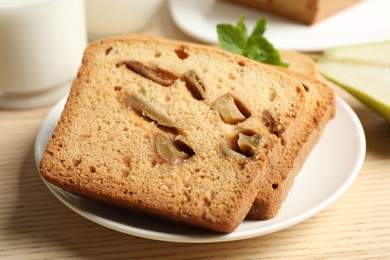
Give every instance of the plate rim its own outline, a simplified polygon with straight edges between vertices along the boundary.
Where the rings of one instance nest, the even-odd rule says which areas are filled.
[[[94,215],[87,211],[68,201],[61,193],[69,194],[72,196],[80,196],[71,194],[62,190],[54,185],[41,178],[52,194],[66,206],[76,213],[89,220],[104,227],[126,234],[153,240],[181,243],[210,243],[234,241],[252,238],[262,236],[288,228],[304,221],[319,213],[330,205],[342,195],[352,184],[359,174],[364,162],[366,150],[366,143],[365,134],[361,123],[357,115],[347,103],[340,97],[336,95],[336,106],[341,106],[344,111],[353,122],[356,131],[358,143],[358,155],[355,159],[353,168],[344,182],[325,199],[311,208],[281,222],[274,223],[269,226],[260,227],[260,231],[255,232],[248,230],[239,231],[239,236],[235,231],[228,234],[208,233],[204,235],[199,235],[193,236],[178,234],[169,234],[162,232],[135,227],[116,222],[98,215]],[[43,151],[42,142],[50,137],[43,137],[45,128],[50,127],[49,122],[51,122],[53,117],[59,118],[66,100],[65,96],[51,109],[42,122],[37,134],[34,145],[35,161],[39,174],[39,164],[41,155]],[[119,228],[124,225],[127,228]],[[50,129],[54,130],[53,125]],[[336,118],[338,113],[336,111]],[[61,192],[56,191],[61,190]]]

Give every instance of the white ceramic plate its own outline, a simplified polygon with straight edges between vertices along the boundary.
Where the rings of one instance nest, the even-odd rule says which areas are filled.
[[[256,21],[263,17],[267,19],[267,29],[265,35],[277,48],[284,49],[291,49],[301,51],[316,51],[336,46],[343,45],[385,40],[390,39],[390,16],[388,12],[390,9],[390,0],[365,0],[314,25],[309,26],[242,6],[230,3],[220,0],[169,0],[169,6],[173,19],[179,28],[190,36],[200,41],[207,43],[217,43],[216,25],[220,23],[227,23],[236,24],[241,15],[245,15],[248,27],[248,31],[252,31]]]
[[[228,241],[244,239],[263,235],[287,228],[305,220],[319,212],[336,200],[352,183],[360,171],[365,155],[365,136],[360,122],[353,110],[338,96],[336,102],[337,116],[327,126],[320,141],[310,155],[298,176],[280,212],[275,218],[265,221],[245,221],[231,234],[220,234],[188,227],[181,226],[143,217],[127,212],[97,203],[79,196],[68,193],[49,183],[45,182],[50,191],[62,202],[67,206],[84,217],[103,226],[125,233],[146,238],[166,241],[199,243]],[[56,125],[65,103],[65,98],[52,109],[43,122],[37,136],[35,146],[35,158],[38,165],[46,144]]]

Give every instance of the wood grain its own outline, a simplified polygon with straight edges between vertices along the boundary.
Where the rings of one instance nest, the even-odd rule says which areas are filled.
[[[127,235],[102,227],[83,218],[66,207],[53,196],[45,186],[39,176],[34,160],[34,142],[39,126],[51,107],[20,111],[0,110],[0,259],[148,259],[152,258],[165,259],[343,259],[390,259],[390,124],[339,88],[335,86],[335,91],[350,104],[362,122],[367,140],[367,154],[362,170],[354,183],[337,201],[320,213],[306,221],[287,229],[265,236],[234,242],[202,244],[183,244],[155,241]],[[177,29],[170,18],[165,4],[152,24],[144,32],[152,35],[185,40],[190,40]]]

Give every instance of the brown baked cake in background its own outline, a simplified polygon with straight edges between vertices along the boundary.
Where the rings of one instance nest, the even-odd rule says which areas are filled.
[[[347,8],[360,1],[361,0],[224,0],[231,2],[242,5],[257,9],[262,11],[267,12],[284,17],[309,25],[314,24]]]

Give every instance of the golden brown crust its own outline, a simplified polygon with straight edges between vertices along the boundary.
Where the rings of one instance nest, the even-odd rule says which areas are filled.
[[[259,189],[260,180],[269,168],[269,164],[275,160],[281,148],[278,137],[269,131],[262,119],[265,108],[285,130],[280,137],[287,138],[294,133],[299,118],[302,114],[305,100],[304,89],[298,82],[269,67],[226,52],[189,43],[135,36],[134,37],[105,39],[91,43],[85,51],[81,66],[73,85],[63,112],[43,155],[40,166],[41,175],[47,180],[68,191],[99,201],[131,210],[143,212],[182,223],[186,223],[221,232],[232,232],[245,217]],[[249,108],[251,114],[244,121],[236,123],[224,123],[218,111],[213,108],[214,101],[229,92],[238,102],[232,103],[245,114],[243,107]],[[238,133],[262,136],[253,156],[245,155],[235,144]],[[193,69],[206,89],[204,99],[195,98],[188,89],[183,74]],[[160,85],[159,77],[163,78],[169,75],[175,78],[174,83],[168,86]],[[136,61],[143,65],[134,69],[132,65],[123,61]],[[155,138],[157,132],[162,138]]]

